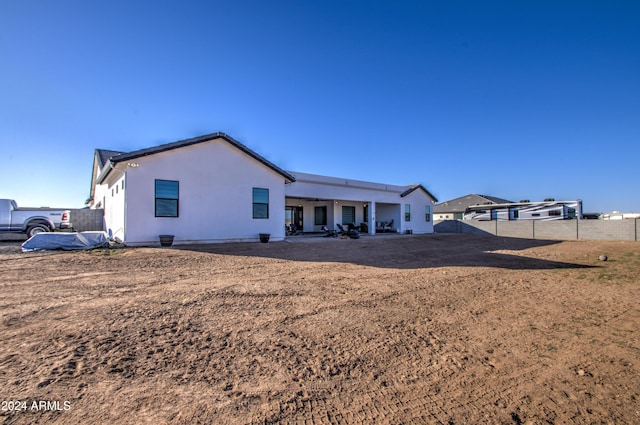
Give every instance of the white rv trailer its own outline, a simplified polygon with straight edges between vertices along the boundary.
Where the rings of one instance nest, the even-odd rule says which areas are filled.
[[[582,200],[568,201],[564,201],[546,200],[541,202],[535,202],[523,201],[515,203],[472,205],[466,208],[463,218],[463,220],[478,220],[482,221],[499,220],[551,220],[582,219]]]

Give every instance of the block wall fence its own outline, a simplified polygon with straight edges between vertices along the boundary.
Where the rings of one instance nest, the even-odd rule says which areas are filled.
[[[435,233],[464,233],[491,234],[497,236],[531,239],[558,240],[613,240],[640,241],[640,219],[633,220],[568,220],[546,221],[525,220],[521,221],[501,221],[497,220],[489,221],[455,220],[435,221],[434,228]],[[104,230],[104,211],[100,209],[71,209],[72,222],[76,231],[99,231]]]
[[[104,230],[104,209],[91,209],[85,208],[83,209],[70,209],[71,222],[72,222],[74,230],[79,232],[88,231],[100,231]]]
[[[502,221],[448,220],[435,222],[434,229],[435,233],[455,233],[490,234],[497,236],[533,239],[558,240],[613,240],[636,241],[640,240],[640,220],[634,219],[632,220],[568,220],[546,221],[527,220],[517,221]]]
[[[559,240],[607,240],[640,241],[640,218],[631,220],[569,220],[547,221],[491,221],[453,220],[435,221],[434,226],[435,233],[490,234],[496,236],[530,239]],[[75,231],[104,231],[104,211],[100,209],[88,209],[71,209],[71,219]],[[11,237],[0,237],[0,240],[11,240]]]

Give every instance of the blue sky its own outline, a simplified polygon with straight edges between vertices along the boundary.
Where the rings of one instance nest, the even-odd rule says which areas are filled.
[[[88,195],[94,148],[130,151],[222,130],[284,169],[395,184],[423,183],[441,201],[473,193],[492,195],[512,200],[583,199],[585,212],[640,211],[640,1],[300,1],[79,1],[2,1],[0,13],[0,196],[16,199],[20,205],[82,207]]]

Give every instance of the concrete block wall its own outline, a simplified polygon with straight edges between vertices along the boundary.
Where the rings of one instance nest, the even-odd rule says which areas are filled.
[[[498,223],[496,236],[502,236],[520,238],[529,239],[533,239],[534,236],[533,221],[524,221],[494,222]]]
[[[81,232],[86,231],[100,231],[104,230],[104,209],[90,209],[86,208],[84,209],[71,209],[70,211],[72,223],[75,231]]]
[[[574,240],[578,239],[578,232],[577,227],[579,223],[579,220],[560,220],[556,221],[533,221],[534,239],[555,240]]]
[[[474,223],[473,227],[478,230],[482,233],[489,233],[495,235],[496,235],[496,222],[487,221],[485,222],[479,222],[476,224]],[[462,221],[462,222],[465,226],[467,223],[466,221]],[[470,231],[473,233],[478,233],[475,231]],[[464,225],[463,228],[465,227]]]
[[[446,220],[442,221],[438,221],[434,223],[434,233],[463,233],[484,234],[488,233],[495,234],[488,231],[488,226],[482,226],[487,222],[480,222],[474,223],[479,227],[467,225],[467,222],[459,220]]]
[[[594,240],[623,240],[638,241],[638,220],[584,220],[580,223],[579,232],[579,239]]]
[[[434,231],[438,233],[481,233],[499,236],[530,239],[559,240],[617,240],[640,241],[640,220],[569,220],[547,221],[524,220],[520,221],[480,221],[446,220],[434,222]]]
[[[461,229],[461,222],[457,220],[445,220],[443,221],[435,221],[434,226],[434,233],[463,233]]]

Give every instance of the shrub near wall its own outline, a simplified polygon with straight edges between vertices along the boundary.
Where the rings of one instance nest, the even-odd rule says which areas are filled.
[[[617,240],[638,241],[640,237],[640,220],[573,220],[543,221],[528,220],[516,221],[499,221],[447,220],[434,223],[434,230],[437,233],[478,233],[491,234],[497,236],[532,239],[563,240]]]

